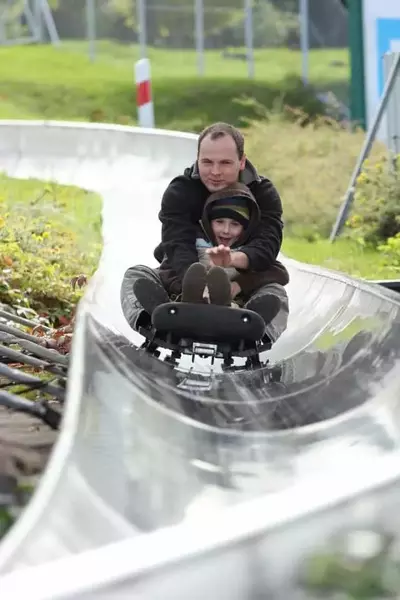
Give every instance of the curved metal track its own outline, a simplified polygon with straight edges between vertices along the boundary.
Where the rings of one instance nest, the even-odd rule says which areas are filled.
[[[119,303],[120,282],[125,268],[136,263],[155,264],[152,253],[159,240],[157,217],[161,194],[169,180],[195,159],[196,137],[188,134],[99,125],[4,121],[0,123],[0,168],[15,177],[49,179],[98,191],[103,196],[104,248],[99,268],[88,289],[78,316],[62,431],[41,484],[26,511],[0,547],[0,572],[11,597],[17,597],[29,580],[37,598],[92,597],[121,597],[131,585],[139,588],[141,598],[179,598],[212,596],[205,574],[213,556],[211,580],[217,584],[225,574],[226,598],[249,598],[253,595],[234,595],[232,586],[239,583],[244,590],[261,575],[253,574],[251,554],[258,546],[254,561],[260,560],[279,526],[285,530],[278,554],[287,558],[274,561],[277,572],[275,584],[285,582],[289,561],[299,561],[308,542],[317,543],[327,522],[318,520],[319,511],[335,503],[335,524],[351,517],[340,508],[340,500],[398,476],[400,369],[400,304],[398,295],[383,288],[281,257],[291,273],[289,327],[267,355],[269,366],[261,372],[234,374],[211,373],[206,362],[186,363],[179,372],[136,349],[142,339],[126,325]],[[50,586],[44,574],[49,560],[61,579]],[[157,569],[168,562],[174,563],[166,573]],[[294,597],[286,587],[279,598]],[[146,572],[155,576],[138,584]],[[297,522],[310,524],[299,532]],[[129,566],[122,557],[129,551]],[[99,584],[104,592],[92,591]],[[103,568],[91,570],[95,563]]]

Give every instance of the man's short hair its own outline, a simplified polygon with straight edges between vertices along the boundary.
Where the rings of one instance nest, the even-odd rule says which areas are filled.
[[[223,137],[227,135],[231,137],[234,141],[238,152],[239,159],[242,159],[244,152],[244,137],[238,129],[231,125],[227,123],[221,122],[217,122],[205,128],[200,134],[198,140],[198,149],[197,151],[199,155],[200,147],[201,143],[205,137],[209,136],[213,140]]]

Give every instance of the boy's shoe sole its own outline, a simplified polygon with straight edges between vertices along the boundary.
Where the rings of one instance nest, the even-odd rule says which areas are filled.
[[[276,296],[272,294],[266,294],[249,301],[245,306],[245,308],[253,311],[260,315],[263,319],[266,325],[268,324],[276,317],[279,312],[281,307],[281,303],[280,299]]]
[[[153,312],[159,305],[169,302],[169,297],[165,289],[160,285],[150,279],[142,278],[138,278],[133,285],[133,290],[137,300],[146,312],[151,316]]]
[[[194,263],[187,270],[183,279],[182,286],[182,291],[181,302],[190,303],[204,303],[203,297],[205,288],[207,284],[207,272],[205,266],[200,263]]]
[[[231,284],[228,276],[223,268],[217,266],[210,269],[207,275],[207,284],[209,292],[210,302],[212,304],[231,307],[232,298],[231,300]]]

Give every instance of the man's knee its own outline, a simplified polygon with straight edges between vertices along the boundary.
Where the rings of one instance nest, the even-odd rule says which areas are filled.
[[[280,310],[274,319],[267,325],[266,330],[267,335],[273,343],[286,331],[288,323],[289,313],[289,300],[288,295],[284,287],[278,284],[273,284],[270,290],[266,289],[266,293],[275,293],[279,298],[281,302]]]
[[[278,339],[287,328],[289,313],[289,299],[285,287],[277,283],[273,283],[264,285],[252,294],[251,299],[259,298],[269,294],[277,296],[280,301],[280,309],[276,316],[270,321],[272,322],[266,324],[266,333],[273,344]]]
[[[120,292],[120,298],[122,310],[125,317],[131,327],[136,329],[139,316],[143,312],[143,308],[137,299],[134,290],[134,284],[138,279],[145,278],[153,281],[162,286],[162,283],[157,269],[152,269],[144,265],[138,264],[127,269],[123,277]]]
[[[280,284],[276,283],[269,283],[262,286],[253,292],[248,300],[252,299],[264,296],[264,295],[271,294],[277,296],[280,300],[282,305],[288,308],[288,296],[285,287]]]
[[[123,282],[134,283],[137,279],[142,278],[152,279],[158,283],[160,283],[160,278],[159,274],[158,269],[154,269],[147,266],[139,264],[128,268],[124,273]]]

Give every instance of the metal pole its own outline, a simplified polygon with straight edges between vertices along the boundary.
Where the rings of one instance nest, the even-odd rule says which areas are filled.
[[[137,12],[138,32],[140,51],[140,58],[146,58],[147,37],[146,34],[146,0],[137,0]]]
[[[341,206],[335,223],[330,236],[330,241],[333,242],[342,229],[346,221],[354,196],[356,183],[364,162],[368,155],[374,141],[392,91],[396,80],[397,75],[400,69],[400,52],[396,57],[389,74],[379,105],[377,112],[371,127],[367,134],[365,141],[358,160],[350,181],[348,188]]]
[[[39,41],[39,33],[37,29],[37,25],[35,21],[34,15],[31,9],[30,4],[28,0],[25,0],[24,5],[24,12],[27,23],[30,30],[35,41]]]
[[[56,27],[54,21],[51,10],[48,4],[48,0],[40,0],[41,15],[41,19],[43,19],[46,25],[49,36],[52,44],[59,45],[60,41]]]
[[[195,0],[195,29],[196,49],[197,61],[198,75],[203,77],[205,68],[204,61],[204,4],[203,0]]]
[[[300,31],[300,40],[302,60],[302,78],[304,85],[308,84],[309,80],[309,4],[308,0],[299,0],[299,9]]]
[[[254,78],[254,59],[253,36],[253,19],[252,4],[252,0],[244,0],[245,24],[245,42],[247,57],[248,70],[248,74],[249,78]]]
[[[34,20],[35,18],[37,36],[40,43],[43,43],[43,18],[41,0],[34,0]]]
[[[6,43],[7,39],[6,33],[5,18],[5,9],[2,10],[4,11],[0,11],[0,45],[2,45]]]
[[[149,59],[145,58],[135,62],[135,71],[136,93],[137,100],[138,122],[140,127],[152,128],[155,126],[154,107],[152,96],[151,75],[151,67]]]
[[[87,37],[89,44],[89,57],[91,62],[95,62],[96,52],[96,11],[95,0],[86,0],[86,21]]]
[[[390,169],[393,174],[398,169],[397,158],[400,154],[400,77],[399,77],[393,89],[391,97],[387,107],[386,130],[387,128],[387,142],[389,153],[390,165]],[[383,60],[385,81],[387,80],[392,66],[397,54],[396,52],[390,52],[385,55]]]

